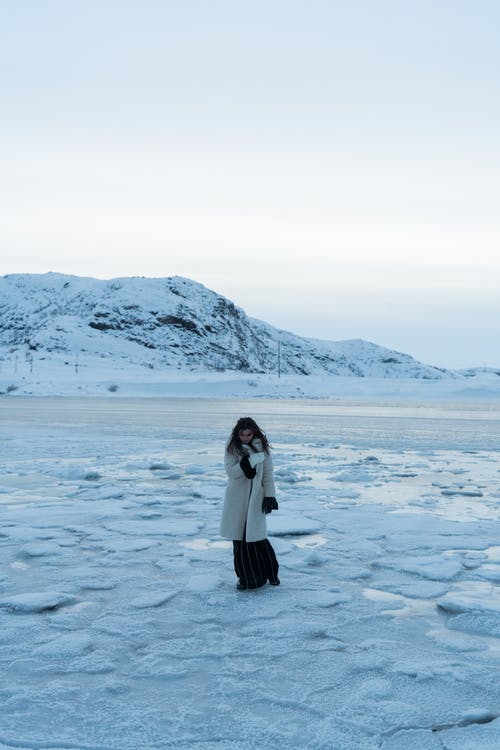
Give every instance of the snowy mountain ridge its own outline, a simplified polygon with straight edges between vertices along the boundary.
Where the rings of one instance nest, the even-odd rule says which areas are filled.
[[[455,376],[453,372],[422,364],[410,356],[363,340],[327,341],[301,337],[250,317],[231,301],[199,283],[183,277],[146,278],[138,277],[101,280],[50,272],[45,274],[11,274],[0,278],[0,348],[12,350],[16,349],[45,358],[63,353],[116,360],[153,369],[211,372],[232,371],[254,373],[280,372],[286,374],[351,376],[357,377],[439,379]]]

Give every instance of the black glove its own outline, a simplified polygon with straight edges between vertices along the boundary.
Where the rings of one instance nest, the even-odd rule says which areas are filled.
[[[275,497],[264,497],[262,503],[262,513],[268,514],[272,512],[272,510],[278,510],[279,508],[277,501]]]
[[[248,479],[253,479],[256,475],[256,469],[251,466],[249,460],[248,456],[244,456],[240,462],[240,466],[243,472]]]

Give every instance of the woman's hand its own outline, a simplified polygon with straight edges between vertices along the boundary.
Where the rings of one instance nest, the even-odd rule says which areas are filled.
[[[248,456],[244,456],[240,462],[240,467],[244,474],[247,479],[253,479],[256,475],[256,469],[250,465]]]
[[[268,514],[272,512],[272,510],[278,510],[279,506],[275,497],[269,497],[267,496],[263,498],[262,507],[262,513]]]

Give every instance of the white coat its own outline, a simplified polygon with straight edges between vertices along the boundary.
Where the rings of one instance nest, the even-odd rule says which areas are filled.
[[[228,482],[225,494],[220,530],[221,536],[233,540],[245,540],[249,542],[261,541],[267,537],[267,530],[266,515],[262,510],[262,501],[264,497],[274,497],[276,493],[274,480],[272,459],[270,454],[266,453],[264,462],[256,465],[256,476],[252,479],[248,479],[241,468],[240,463],[242,455],[229,453],[226,446],[224,461]],[[257,438],[252,441],[252,446],[258,451],[262,451],[262,444]]]

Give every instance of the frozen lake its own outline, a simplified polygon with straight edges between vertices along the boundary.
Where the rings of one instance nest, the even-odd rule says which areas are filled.
[[[36,432],[49,430],[51,439],[73,427],[81,435],[93,434],[96,429],[102,435],[121,434],[126,439],[128,430],[133,429],[134,435],[147,439],[162,439],[174,432],[177,439],[188,440],[217,441],[224,440],[231,426],[239,416],[248,415],[265,425],[274,440],[293,443],[298,435],[302,440],[342,442],[357,446],[397,448],[398,444],[426,448],[454,448],[465,450],[500,450],[500,402],[484,403],[405,403],[316,400],[229,399],[123,398],[17,398],[0,400],[0,416],[5,437],[10,428]]]
[[[363,750],[487,750],[500,747],[500,472],[500,409],[498,403],[366,403],[351,401],[242,399],[24,398],[0,399],[2,465],[0,469],[0,600],[1,686],[0,749],[151,750],[170,747],[209,750],[257,749]],[[217,536],[225,480],[222,463],[224,441],[238,416],[252,415],[268,433],[273,446],[280,510],[269,518],[270,534],[280,562],[281,587],[237,593],[229,545]]]

